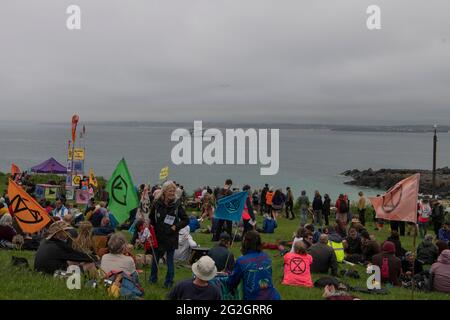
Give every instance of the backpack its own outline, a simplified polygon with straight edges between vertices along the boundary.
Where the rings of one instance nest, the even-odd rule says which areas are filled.
[[[106,276],[106,281],[112,284],[108,288],[108,293],[112,296],[116,298],[122,297],[128,299],[137,299],[141,298],[144,294],[144,290],[133,276],[126,273],[122,271],[118,272],[110,271]]]
[[[384,257],[383,256],[382,262],[381,273],[382,279],[389,279],[389,262],[388,258]]]
[[[342,213],[347,213],[349,209],[348,206],[347,201],[345,200],[340,200],[339,203],[339,212]]]

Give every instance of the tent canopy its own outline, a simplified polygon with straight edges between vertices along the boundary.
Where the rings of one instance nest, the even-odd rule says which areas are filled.
[[[56,160],[52,157],[51,158],[43,162],[42,163],[31,168],[31,171],[37,173],[45,173],[62,174],[66,174],[67,172],[67,168],[61,164]]]

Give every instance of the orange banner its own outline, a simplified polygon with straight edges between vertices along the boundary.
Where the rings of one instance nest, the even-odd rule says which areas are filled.
[[[75,144],[76,134],[76,130],[79,119],[79,116],[77,115],[73,115],[72,120],[72,142],[74,146]]]
[[[412,222],[417,223],[417,206],[420,178],[420,174],[415,174],[399,182],[382,196],[378,197],[369,197],[370,200],[376,212],[376,217],[387,220]]]
[[[12,162],[11,169],[11,175],[20,174],[21,172],[20,168],[16,165],[13,163]]]
[[[45,210],[41,207],[37,201],[28,194],[19,186],[15,182],[9,179],[8,194],[11,202],[12,214],[23,232],[28,233],[36,233],[46,226],[51,220],[51,219]]]

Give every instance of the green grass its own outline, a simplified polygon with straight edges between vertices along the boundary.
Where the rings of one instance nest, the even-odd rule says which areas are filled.
[[[32,266],[34,258],[34,252],[0,250],[0,299],[110,299],[103,288],[91,289],[83,286],[81,290],[67,290],[64,280],[56,279],[50,276],[45,276],[35,272],[12,267],[10,263],[13,255],[27,258]],[[305,288],[286,286],[281,284],[282,277],[283,263],[278,251],[266,250],[273,262],[273,280],[283,299],[290,300],[322,299],[322,290],[314,288]],[[141,274],[141,282],[145,290],[145,299],[160,300],[165,298],[167,291],[162,285],[166,270],[165,266],[161,266],[158,283],[154,285],[149,285],[146,278],[149,274],[149,270]],[[278,239],[290,239],[293,233],[297,228],[299,221],[280,218],[278,222],[278,227],[275,234],[263,234],[262,237],[264,242],[274,242]],[[400,288],[389,288],[390,293],[386,295],[373,295],[357,293],[355,295],[364,300],[402,300],[411,299],[411,290]],[[414,298],[424,300],[450,300],[450,295],[433,292],[432,293],[416,292]],[[360,274],[362,279],[356,280],[344,277],[340,280],[353,286],[366,287],[366,279],[365,268],[357,265],[356,269]],[[189,278],[193,275],[190,269],[182,266],[177,266],[175,272],[175,282]],[[378,241],[384,241],[387,237],[389,232],[387,224],[383,231],[373,231],[373,225],[370,221],[367,226],[370,233],[375,235]],[[211,247],[211,235],[195,233],[193,238],[202,246]],[[408,250],[412,249],[412,237],[402,237],[402,245]],[[237,258],[239,255],[240,243],[235,243],[232,250]],[[321,274],[313,274],[313,280],[320,278]],[[348,265],[339,265],[340,269],[344,268],[348,269]]]

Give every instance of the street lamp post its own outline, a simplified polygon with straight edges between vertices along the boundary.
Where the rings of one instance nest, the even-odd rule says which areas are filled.
[[[432,181],[432,193],[433,199],[435,198],[436,190],[436,159],[437,141],[437,126],[435,123],[434,128],[433,149],[433,162]]]

